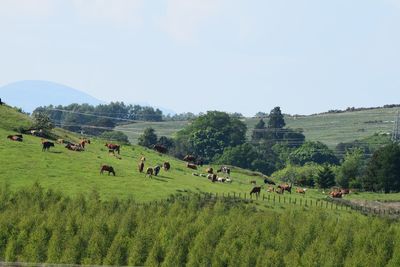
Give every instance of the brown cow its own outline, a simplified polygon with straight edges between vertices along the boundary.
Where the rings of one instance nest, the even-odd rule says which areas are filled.
[[[163,164],[163,168],[166,172],[167,171],[169,170],[171,166],[169,162],[164,162]]]
[[[117,144],[113,144],[109,143],[111,144],[106,143],[105,146],[109,148],[109,150],[111,150],[115,153],[116,150],[119,155],[120,153],[120,145]]]
[[[108,171],[108,175],[110,175],[110,173],[114,174],[112,175],[115,176],[115,172],[112,166],[104,165],[101,166],[100,174],[103,174],[104,171]]]
[[[90,140],[88,139],[83,139],[79,141],[79,144],[83,147],[81,148],[85,148],[86,143],[87,144],[90,144]]]
[[[333,191],[328,194],[330,194],[332,198],[342,198],[342,192],[340,191]]]
[[[211,167],[209,168],[207,168],[206,171],[208,174],[213,174],[213,168]]]
[[[68,149],[68,150],[80,152],[85,150],[78,144],[75,144],[69,143],[64,147]]]
[[[279,187],[277,188],[281,189],[282,194],[283,194],[285,190],[289,192],[291,194],[292,187],[292,183],[291,185],[286,184],[282,184],[277,186]]]
[[[144,169],[144,163],[145,162],[141,161],[138,166],[139,172],[142,173]]]
[[[196,165],[192,163],[187,162],[189,163],[187,163],[187,168],[188,168],[192,169],[197,170],[197,165]]]
[[[23,136],[21,135],[9,135],[6,137],[12,141],[17,141],[22,142],[23,140]]]
[[[146,171],[145,178],[148,174],[149,178],[153,178],[152,177],[154,171],[153,168],[149,167],[149,169],[148,167]]]
[[[297,188],[296,191],[296,193],[305,194],[306,193],[306,189],[301,188]]]

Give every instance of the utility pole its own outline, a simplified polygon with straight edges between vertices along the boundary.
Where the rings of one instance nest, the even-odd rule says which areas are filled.
[[[395,118],[393,131],[392,136],[392,141],[395,142],[400,142],[400,114],[398,110],[396,117]]]

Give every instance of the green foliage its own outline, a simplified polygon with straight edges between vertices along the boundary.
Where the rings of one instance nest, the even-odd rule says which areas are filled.
[[[400,192],[400,144],[394,143],[383,147],[375,152],[372,157],[368,163],[365,176],[363,180],[363,185],[366,190],[375,191],[384,191],[385,193],[394,192]]]
[[[126,136],[123,132],[117,131],[105,131],[107,132],[103,132],[99,137],[106,140],[115,141],[125,144],[129,144],[129,141],[127,135]]]
[[[252,142],[257,142],[264,138],[265,136],[266,128],[265,123],[263,119],[260,119],[260,120],[254,127],[251,138]]]
[[[152,128],[150,127],[145,129],[143,134],[139,137],[138,142],[139,145],[150,148],[157,143],[157,135],[155,134],[155,130]]]
[[[88,198],[81,196],[70,198],[35,185],[13,193],[7,190],[0,190],[0,198],[4,200],[3,207],[0,211],[0,258],[12,262],[18,261],[35,263],[137,266],[323,266],[397,266],[399,262],[400,232],[400,225],[398,221],[364,216],[354,213],[341,213],[319,210],[304,210],[286,209],[282,212],[267,210],[261,211],[243,203],[226,200],[212,201],[193,198],[189,200],[178,200],[151,205],[140,205],[129,200],[100,201],[94,192]]]
[[[347,152],[345,157],[341,165],[337,167],[336,181],[338,185],[344,188],[360,188],[361,184],[361,179],[364,169],[363,151],[361,149],[357,149],[353,151]]]
[[[256,160],[258,159],[258,154],[257,152],[252,145],[251,145],[247,143],[234,147],[230,147],[226,149],[225,150],[221,157],[220,157],[216,160],[216,164],[227,164],[240,167],[247,169],[252,169],[252,163]]]
[[[315,142],[307,141],[300,147],[290,154],[289,158],[290,162],[294,164],[303,165],[308,162],[313,162],[319,164],[325,164],[323,163],[332,164],[337,164],[338,160],[332,151],[324,144],[320,142]]]
[[[246,125],[237,118],[233,117],[226,113],[217,111],[209,111],[207,114],[200,116],[192,122],[193,123],[183,130],[177,133],[177,143],[185,143],[188,145],[187,150],[181,154],[189,153],[193,153],[198,156],[202,157],[206,161],[210,161],[218,154],[222,154],[225,148],[232,147],[245,143]]]
[[[273,129],[280,129],[284,127],[286,125],[283,114],[282,115],[280,107],[275,107],[270,113],[269,115],[268,128]]]
[[[272,175],[273,178],[283,181],[291,182],[299,186],[314,187],[316,181],[320,171],[322,170],[323,166],[318,164],[312,163],[308,163],[303,166],[291,165],[286,166],[285,168],[275,172]]]
[[[37,113],[33,113],[34,122],[33,127],[36,129],[41,129],[44,131],[49,131],[54,128],[54,125],[51,120],[49,116],[49,115],[44,112],[35,112]]]
[[[335,185],[335,175],[329,165],[325,165],[322,170],[320,170],[317,177],[316,178],[316,183],[318,187],[324,189],[329,188]]]

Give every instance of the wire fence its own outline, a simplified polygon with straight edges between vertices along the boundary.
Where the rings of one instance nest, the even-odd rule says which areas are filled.
[[[193,198],[204,201],[214,201],[221,200],[237,202],[252,202],[256,201],[260,203],[265,203],[274,206],[280,206],[284,205],[301,207],[309,209],[315,208],[340,211],[358,212],[367,215],[396,217],[395,218],[400,217],[400,210],[391,208],[378,208],[370,207],[354,203],[349,200],[327,197],[324,199],[312,199],[304,197],[300,197],[269,193],[256,194],[240,193],[233,192],[231,193],[208,193],[172,196],[166,199],[143,203],[138,203],[139,205],[150,206],[159,205],[179,201],[189,201]]]

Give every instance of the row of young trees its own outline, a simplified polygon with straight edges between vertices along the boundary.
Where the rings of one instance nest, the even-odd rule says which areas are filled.
[[[310,211],[287,209],[283,212],[276,212],[272,210],[256,211],[253,206],[227,200],[214,202],[193,198],[184,201],[166,202],[156,205],[138,205],[132,200],[120,200],[102,201],[95,191],[87,197],[80,195],[73,198],[66,197],[59,193],[44,189],[36,184],[32,187],[12,193],[5,187],[0,187],[0,260],[11,262],[82,264],[86,265],[155,266],[363,266],[400,266],[400,226],[399,222],[353,214],[343,213],[339,215],[330,211],[316,210]]]

